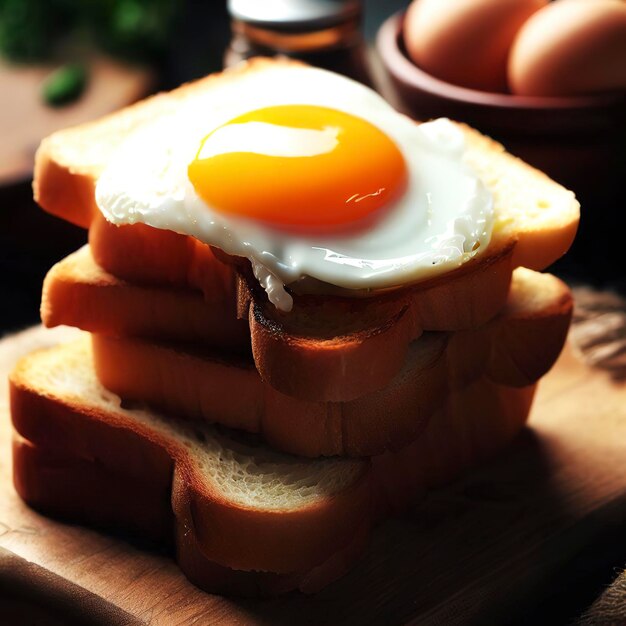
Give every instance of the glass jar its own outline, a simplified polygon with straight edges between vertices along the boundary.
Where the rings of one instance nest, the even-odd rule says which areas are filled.
[[[229,0],[228,8],[232,21],[232,40],[225,54],[224,65],[228,67],[250,57],[282,55],[297,59],[312,65],[340,73],[369,85],[371,81],[365,46],[360,29],[362,10],[361,0],[257,0]]]

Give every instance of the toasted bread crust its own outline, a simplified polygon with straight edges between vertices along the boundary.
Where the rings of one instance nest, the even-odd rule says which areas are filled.
[[[327,296],[304,296],[296,300],[295,308],[289,315],[282,314],[273,307],[247,271],[220,263],[209,247],[177,234],[139,225],[117,228],[98,215],[90,232],[91,248],[97,260],[128,279],[150,284],[190,285],[202,290],[205,297],[229,307],[224,301],[232,296],[237,298],[238,316],[248,322],[255,365],[263,380],[284,394],[313,402],[346,402],[385,387],[399,371],[405,359],[409,343],[426,331],[440,331],[476,328],[494,317],[505,305],[514,265],[515,245],[511,245],[483,259],[481,264],[472,268],[465,267],[417,287],[385,293],[374,300]],[[551,336],[556,343],[562,341],[564,329],[557,324]],[[169,251],[165,258],[173,259],[169,276],[162,260],[164,248]],[[136,250],[132,267],[124,260],[128,249]],[[229,269],[233,271],[234,287],[226,275]],[[545,350],[546,359],[550,361],[552,350]]]
[[[41,306],[41,320],[47,326],[69,325],[92,332],[116,335],[155,338],[193,342],[217,348],[224,354],[237,353],[250,354],[249,328],[246,322],[236,318],[234,304],[223,290],[215,290],[210,301],[199,292],[180,288],[163,288],[145,284],[131,284],[101,270],[93,260],[89,247],[85,246],[52,267],[44,281]]]
[[[447,334],[428,332],[413,345],[411,355],[398,375],[383,389],[346,403],[318,403],[299,400],[278,393],[269,385],[262,382],[249,364],[219,361],[207,354],[187,348],[126,338],[93,335],[95,368],[102,385],[124,398],[144,402],[183,415],[221,423],[260,434],[275,448],[306,456],[333,455],[368,456],[399,448],[418,438],[427,421],[449,393],[462,388],[480,376],[507,386],[522,387],[533,384],[550,369],[562,349],[572,312],[572,300],[568,289],[561,281],[549,275],[537,275],[525,269],[535,288],[547,292],[540,306],[526,308],[518,303],[514,288],[509,306],[499,317],[477,329]]]
[[[490,458],[516,437],[528,417],[537,385],[516,388],[499,386],[483,378],[465,388],[461,392],[450,395],[442,409],[433,416],[423,434],[409,446],[397,452],[389,452],[372,458],[372,474],[380,515],[400,514],[415,496],[425,490],[442,485],[453,480],[481,461]]]
[[[96,215],[90,229],[90,246],[96,263],[113,275],[138,284],[157,284],[189,287],[201,290],[207,299],[228,300],[232,295],[237,304],[238,316],[249,323],[252,348],[256,366],[264,380],[283,393],[311,401],[348,401],[385,386],[401,368],[409,342],[419,337],[424,330],[453,330],[476,327],[492,319],[505,304],[512,273],[513,243],[484,257],[473,269],[465,266],[440,278],[407,288],[388,291],[375,298],[350,298],[343,296],[299,296],[290,314],[282,314],[271,305],[245,265],[221,263],[209,247],[188,237],[140,225],[117,227]]]
[[[248,320],[255,364],[263,380],[284,394],[307,400],[342,402],[357,398],[369,391],[383,389],[399,371],[405,359],[409,345],[425,331],[452,331],[477,328],[494,318],[505,304],[512,275],[511,262],[514,246],[512,245],[487,258],[470,273],[461,267],[458,273],[430,281],[427,285],[399,290],[382,295],[374,301],[329,297],[301,298],[290,314],[282,314],[270,304],[246,272],[239,277],[239,316]],[[333,328],[332,319],[370,319],[369,327],[330,337],[316,335],[316,327]],[[308,320],[314,321],[314,329],[308,327]]]
[[[30,382],[28,363],[36,354],[20,362],[11,377],[11,407],[14,426],[19,436],[14,445],[14,481],[20,497],[39,510],[74,520],[129,529],[159,541],[175,541],[180,565],[191,580],[208,590],[250,595],[281,592],[296,588],[313,591],[342,574],[361,549],[370,526],[392,512],[398,512],[422,490],[448,480],[501,449],[521,429],[528,414],[533,388],[511,389],[480,380],[450,400],[421,438],[399,453],[374,458],[344,491],[303,510],[273,512],[233,506],[225,495],[202,486],[186,459],[186,450],[179,442],[160,437],[140,424],[127,423],[120,415],[90,409],[80,398],[60,397]]]
[[[445,394],[484,374],[504,385],[521,386],[531,384],[547,371],[561,350],[571,315],[572,303],[568,288],[554,277],[516,269],[508,309],[482,328],[454,333],[426,333],[411,347],[409,360],[404,356],[398,372],[386,386],[344,403],[316,402],[282,394],[260,379],[250,361],[220,350],[219,355],[197,346],[138,340],[137,336],[155,337],[155,311],[171,311],[177,328],[188,328],[187,340],[197,337],[191,323],[198,296],[178,289],[132,286],[98,270],[85,249],[54,267],[46,281],[43,310],[45,323],[71,324],[93,332],[96,370],[103,384],[126,399],[145,401],[184,416],[200,418],[260,434],[274,447],[304,456],[333,455],[363,456],[397,448],[416,438],[430,416],[443,401]],[[226,328],[231,318],[226,310],[224,323],[211,311],[217,329]],[[134,324],[136,338],[127,337],[128,324]],[[159,327],[166,327],[171,318],[165,317]],[[393,324],[390,329],[402,328],[402,324]],[[383,340],[381,347],[383,354],[387,348]],[[527,298],[540,299],[528,304]]]
[[[92,459],[75,455],[73,449],[35,445],[18,435],[14,435],[12,448],[13,460],[13,478],[16,490],[32,506],[48,514],[71,520],[80,518],[83,522],[99,527],[133,532],[165,548],[172,546],[174,519],[171,504],[171,489],[165,476],[134,476],[123,467],[116,473],[114,469],[104,467]]]
[[[130,339],[93,335],[94,366],[101,383],[111,391],[130,401],[140,401],[187,418],[200,419],[259,434],[274,448],[307,457],[343,455],[360,457],[375,454],[404,445],[418,436],[432,414],[444,401],[449,388],[444,337],[434,339],[417,359],[414,367],[409,367],[385,389],[346,403],[319,403],[297,400],[281,394],[262,382],[252,365],[221,361],[175,347]],[[474,378],[482,371],[477,368]]]
[[[541,270],[568,250],[578,225],[578,209],[573,197],[563,214],[549,219],[529,219],[514,228],[499,227],[486,251],[440,280],[423,282],[390,296],[377,292],[367,299],[371,324],[354,331],[351,320],[344,317],[346,309],[355,306],[353,297],[336,298],[295,296],[296,307],[304,314],[285,317],[268,305],[264,292],[246,288],[234,296],[239,301],[241,317],[250,323],[254,357],[263,378],[282,392],[317,401],[349,401],[374,388],[382,388],[398,370],[408,343],[425,330],[453,330],[480,325],[492,317],[504,304],[512,269],[519,265]],[[43,141],[37,155],[34,184],[35,198],[49,212],[91,229],[90,239],[96,261],[106,270],[125,280],[190,286],[202,290],[208,299],[217,290],[247,283],[235,259],[231,268],[219,265],[209,247],[182,236],[144,227],[106,228],[94,200],[95,181],[126,135],[175,109],[181,101],[212,90],[252,72],[272,72],[291,65],[293,61],[257,59],[230,71],[209,77],[145,101],[95,122],[57,133]],[[468,163],[498,192],[500,178],[507,184],[518,179],[559,196],[564,190],[528,165],[506,154],[500,145],[461,124],[468,144]],[[305,317],[313,318],[320,303],[327,309],[329,322],[321,338]],[[336,383],[338,372],[345,376],[342,386]]]
[[[370,529],[370,523],[363,524],[348,543],[325,561],[308,572],[285,574],[266,572],[235,570],[218,564],[206,557],[198,538],[191,514],[186,511],[184,521],[176,523],[172,510],[170,489],[168,485],[163,486],[117,474],[92,460],[75,457],[66,452],[60,453],[41,446],[37,446],[16,435],[12,444],[13,472],[16,490],[33,507],[45,514],[102,528],[129,532],[164,548],[169,548],[187,577],[200,588],[219,594],[258,597],[272,596],[298,589],[307,593],[314,593],[343,575],[364,548]]]
[[[179,511],[191,506],[194,522],[201,531],[203,548],[214,562],[228,568],[286,573],[306,571],[320,564],[347,542],[354,528],[366,518],[370,505],[368,464],[364,462],[360,476],[346,490],[316,504],[294,510],[268,511],[248,510],[231,502],[208,481],[202,480],[190,466],[188,453],[182,444],[148,430],[140,423],[132,424],[115,414],[85,408],[80,398],[57,398],[41,394],[28,383],[27,362],[22,361],[11,376],[11,413],[15,430],[27,441],[57,454],[84,459],[97,459],[102,467],[118,476],[151,483],[154,493],[171,493],[171,505],[176,519],[186,519]],[[16,478],[16,487],[20,490],[23,481]],[[210,529],[219,529],[219,534],[211,535]],[[30,480],[42,479],[33,472]],[[157,505],[151,504],[147,511],[154,511]]]

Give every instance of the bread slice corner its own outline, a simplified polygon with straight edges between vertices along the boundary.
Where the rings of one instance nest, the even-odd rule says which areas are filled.
[[[179,522],[197,526],[198,540],[204,553],[211,561],[233,569],[290,573],[306,571],[318,565],[347,542],[352,531],[366,518],[369,505],[368,463],[357,459],[326,458],[310,460],[279,453],[239,435],[204,424],[181,421],[145,409],[123,407],[119,397],[105,389],[98,381],[93,368],[89,336],[84,336],[74,342],[35,352],[21,359],[10,376],[12,420],[17,433],[30,443],[80,458],[99,461],[113,473],[164,481],[173,493],[174,514]]]

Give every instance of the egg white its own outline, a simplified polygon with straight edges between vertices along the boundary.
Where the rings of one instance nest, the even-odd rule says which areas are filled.
[[[306,276],[340,287],[357,290],[393,287],[428,278],[454,269],[487,247],[493,223],[493,204],[491,194],[478,177],[463,163],[464,142],[462,132],[446,119],[418,125],[397,112],[374,91],[344,77],[320,69],[280,65],[270,69],[246,74],[203,96],[196,97],[131,136],[122,145],[97,182],[96,203],[106,219],[118,225],[140,223],[192,236],[229,254],[250,259],[256,276],[277,308],[290,311],[292,301],[284,286]],[[387,134],[401,150],[408,168],[408,186],[403,196],[370,228],[354,234],[325,235],[288,233],[254,220],[223,214],[203,202],[187,177],[187,167],[197,153],[201,140],[217,127],[248,111],[273,105],[305,104],[334,108],[367,120]]]

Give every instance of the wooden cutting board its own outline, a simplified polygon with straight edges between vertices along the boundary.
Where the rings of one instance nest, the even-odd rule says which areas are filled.
[[[125,540],[45,518],[28,509],[14,493],[10,479],[9,418],[5,387],[0,394],[0,588],[12,584],[26,597],[44,597],[46,606],[90,616],[90,623],[211,624],[237,623],[320,624],[326,623],[387,624],[409,623],[430,624],[493,624],[516,615],[549,589],[569,584],[569,562],[583,551],[593,551],[626,522],[626,384],[602,369],[585,365],[568,345],[553,371],[542,381],[530,421],[530,427],[506,453],[467,477],[418,501],[405,518],[386,522],[374,532],[369,549],[348,575],[313,598],[298,594],[267,601],[233,600],[205,594],[189,584],[168,557],[143,549]],[[0,375],[3,379],[18,355],[37,346],[53,343],[72,334],[67,328],[50,331],[36,328],[0,341]]]

